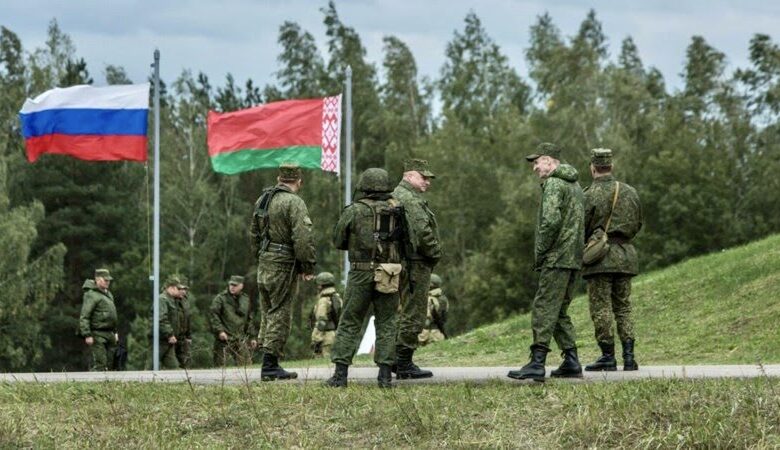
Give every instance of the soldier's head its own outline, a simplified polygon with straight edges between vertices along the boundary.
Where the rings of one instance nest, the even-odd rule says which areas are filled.
[[[436,274],[431,274],[430,281],[430,289],[433,289],[440,288],[442,284],[442,281],[440,276]]]
[[[104,291],[108,289],[113,278],[112,278],[108,269],[103,268],[95,269],[94,276],[95,283],[99,289],[104,290]]]
[[[189,283],[190,283],[188,278],[187,277],[182,275],[180,278],[181,283],[180,287],[181,293],[182,291],[182,296],[186,296],[188,293],[190,288]]]
[[[365,194],[378,193],[385,193],[390,192],[394,189],[390,182],[388,174],[386,170],[379,168],[369,168],[362,173],[357,184],[357,189]]]
[[[595,178],[611,174],[613,165],[612,162],[612,150],[604,148],[596,148],[591,150],[591,157],[590,168],[592,177]]]
[[[560,165],[561,153],[561,149],[556,144],[545,142],[537,146],[535,153],[526,156],[526,160],[533,164],[533,171],[542,179],[547,177]]]
[[[280,165],[279,170],[279,174],[277,178],[277,181],[290,187],[293,192],[297,192],[301,188],[303,183],[302,172],[298,164],[289,162],[285,162]]]
[[[239,275],[232,275],[228,282],[228,288],[229,292],[233,295],[238,295],[242,292],[244,285],[244,277]]]
[[[180,298],[183,296],[183,292],[181,288],[183,285],[180,278],[179,274],[172,274],[165,280],[164,287],[165,292],[169,295],[175,298]]]
[[[427,160],[412,158],[404,161],[404,167],[403,180],[410,184],[413,188],[419,192],[426,192],[429,187],[430,187],[431,181],[435,177],[434,173],[430,171]]]
[[[315,278],[315,282],[320,290],[335,285],[335,278],[333,274],[329,272],[320,272]]]

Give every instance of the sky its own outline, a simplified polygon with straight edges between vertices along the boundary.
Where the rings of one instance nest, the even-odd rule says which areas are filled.
[[[611,58],[617,55],[622,40],[629,35],[635,40],[644,65],[659,68],[671,90],[681,88],[680,74],[683,68],[686,49],[693,35],[701,35],[712,46],[726,54],[729,70],[748,66],[748,42],[755,33],[765,33],[778,40],[773,34],[780,24],[780,2],[749,0],[734,1],[712,0],[604,0],[600,1],[572,0],[525,1],[511,0],[337,0],[336,5],[342,23],[356,29],[366,47],[368,59],[381,69],[383,36],[394,35],[404,41],[414,54],[421,76],[437,77],[445,59],[445,48],[456,30],[463,30],[465,15],[474,10],[484,27],[522,77],[528,79],[524,53],[529,44],[529,28],[541,14],[548,12],[564,37],[573,37],[590,9],[594,9],[607,37]],[[278,29],[284,21],[293,21],[314,35],[326,61],[325,31],[321,9],[327,5],[327,0],[201,0],[1,0],[0,5],[0,24],[19,35],[26,52],[43,45],[49,20],[56,18],[62,31],[70,35],[79,56],[85,59],[96,85],[104,84],[104,68],[109,64],[123,66],[133,82],[144,82],[148,76],[155,48],[161,51],[161,77],[169,84],[186,69],[207,74],[213,86],[222,86],[228,72],[242,85],[249,77],[259,86],[274,82],[280,48],[277,42]]]

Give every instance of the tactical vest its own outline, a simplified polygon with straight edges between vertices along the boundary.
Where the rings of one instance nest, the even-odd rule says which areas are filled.
[[[319,300],[315,303],[311,315],[311,327],[315,328],[317,320],[316,314],[319,305],[319,301],[323,298],[328,298],[330,302],[330,307],[328,313],[328,319],[325,331],[334,331],[338,328],[342,307],[341,299],[334,287],[327,287],[321,292]]]
[[[440,294],[441,296],[441,288],[437,288],[430,291],[428,297],[427,312],[426,316],[425,329],[431,329],[438,328],[436,324],[434,323],[433,318],[434,313],[438,314],[440,306],[439,299]]]
[[[370,209],[371,214],[358,214],[352,225],[349,243],[350,260],[357,262],[399,263],[401,261],[400,244],[403,228],[403,210],[398,201],[392,198],[385,200],[379,200],[368,198],[364,198],[355,202]]]

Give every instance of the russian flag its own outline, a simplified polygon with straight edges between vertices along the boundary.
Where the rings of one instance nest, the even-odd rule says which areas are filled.
[[[32,99],[26,100],[19,114],[26,145],[27,158],[29,162],[34,162],[44,153],[69,155],[78,159],[94,161],[147,161],[147,137],[150,83],[134,85],[118,85],[103,87],[84,85],[49,90]]]

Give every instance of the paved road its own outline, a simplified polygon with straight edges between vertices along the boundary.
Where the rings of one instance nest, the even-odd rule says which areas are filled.
[[[89,372],[31,373],[0,374],[0,382],[40,382],[44,383],[65,382],[94,382],[109,381],[132,382],[184,382],[189,381],[196,384],[242,384],[248,381],[253,382],[261,382],[260,368],[229,368],[224,370],[212,369],[185,371],[181,370],[163,371],[134,371],[95,373]],[[759,366],[755,365],[710,365],[688,366],[644,366],[635,372],[585,372],[584,379],[566,380],[556,379],[555,382],[586,382],[623,381],[652,378],[673,379],[728,378],[780,377],[780,364]],[[428,367],[435,373],[433,378],[422,380],[402,380],[398,384],[469,382],[482,383],[490,381],[497,381],[509,383],[524,383],[506,377],[508,371],[518,367]],[[300,378],[285,383],[296,383],[319,382],[331,376],[333,369],[324,367],[287,368],[298,372]],[[350,370],[349,376],[350,382],[367,383],[375,383],[377,372],[376,368],[358,367]],[[548,367],[548,377],[549,371],[555,367]]]

